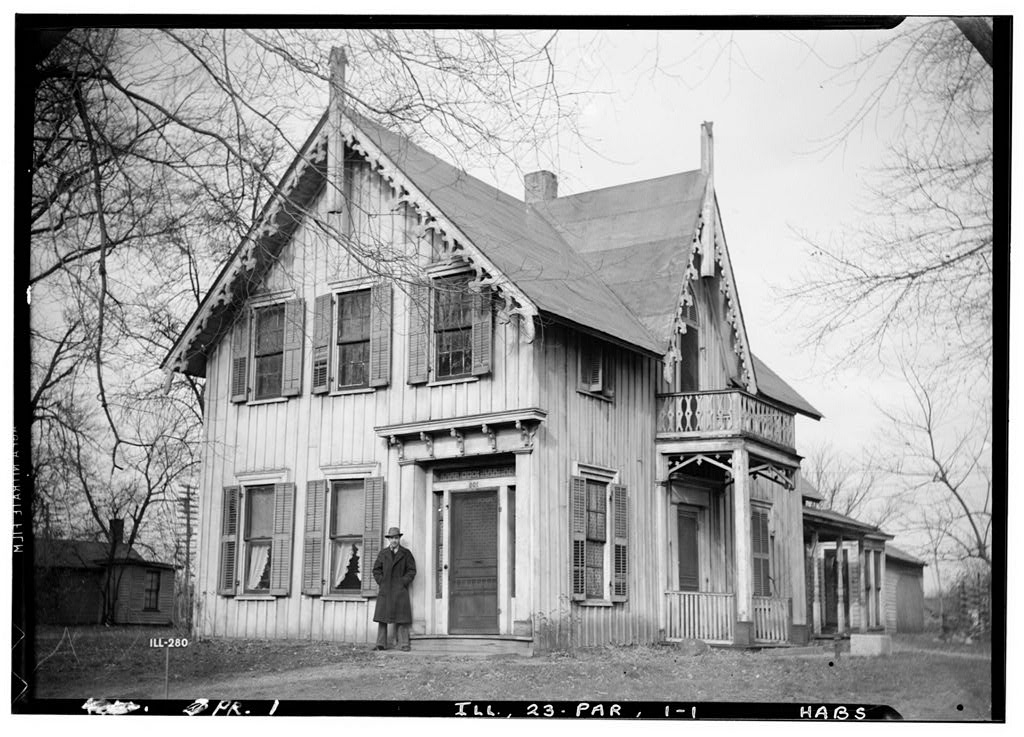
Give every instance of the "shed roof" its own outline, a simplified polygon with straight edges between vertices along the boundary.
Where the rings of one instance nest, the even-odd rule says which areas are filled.
[[[62,539],[36,539],[34,545],[34,566],[46,568],[99,569],[107,564],[110,553],[109,542],[97,541]],[[116,564],[125,565],[145,565],[155,567],[173,567],[168,564],[147,560],[134,549],[129,549],[125,544],[119,544],[112,561]]]
[[[894,559],[907,564],[923,567],[929,564],[894,545],[886,543],[886,557]]]
[[[815,530],[832,534],[841,534],[853,537],[865,536],[889,539],[893,537],[876,526],[855,519],[829,509],[823,509],[804,506],[802,510],[803,514],[803,524],[805,532]]]

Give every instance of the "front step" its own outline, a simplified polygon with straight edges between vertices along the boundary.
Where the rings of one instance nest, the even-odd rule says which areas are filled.
[[[410,635],[410,644],[413,652],[425,654],[447,655],[498,656],[518,656],[531,657],[533,653],[533,643],[530,637],[506,635]]]

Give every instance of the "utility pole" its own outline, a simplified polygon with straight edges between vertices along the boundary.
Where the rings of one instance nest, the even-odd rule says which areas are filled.
[[[185,590],[186,598],[186,623],[187,631],[191,632],[192,622],[192,614],[191,559],[191,541],[192,537],[191,514],[191,486],[186,484],[185,489],[185,494],[183,499],[186,530],[185,562],[186,568]]]

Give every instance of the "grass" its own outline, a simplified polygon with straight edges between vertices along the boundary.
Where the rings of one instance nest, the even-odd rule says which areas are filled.
[[[443,656],[372,652],[368,645],[298,641],[204,640],[170,652],[170,698],[326,699],[470,700],[760,701],[810,703],[832,702],[889,704],[908,720],[989,720],[991,712],[991,663],[982,644],[948,646],[929,637],[896,637],[896,653],[883,658],[854,658],[844,655],[791,656],[782,651],[754,652],[717,650],[691,656],[672,646],[608,648],[542,655],[535,658]],[[148,699],[164,697],[164,650],[148,647],[148,638],[174,635],[169,629],[99,628],[69,629],[70,641],[61,629],[44,629],[37,634],[38,666],[34,675],[36,698],[96,698]]]

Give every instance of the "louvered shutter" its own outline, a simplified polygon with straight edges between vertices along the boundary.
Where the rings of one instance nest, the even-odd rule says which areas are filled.
[[[586,523],[587,515],[586,482],[584,478],[573,476],[570,481],[570,500],[572,559],[572,588],[571,595],[573,600],[584,600],[586,596]]]
[[[274,519],[271,551],[270,594],[276,596],[288,596],[290,589],[295,487],[295,483],[279,483],[274,485]]]
[[[751,526],[753,567],[753,595],[758,596],[770,596],[770,540],[768,530],[768,510],[756,508],[752,510],[752,522]]]
[[[377,596],[377,584],[372,575],[372,570],[382,546],[384,501],[385,486],[383,477],[370,477],[364,480],[364,512],[365,516],[364,529],[362,596]]]
[[[616,602],[622,602],[627,600],[628,596],[628,495],[627,488],[622,485],[613,485],[611,489],[613,521],[611,601]]]
[[[302,380],[302,360],[304,337],[304,323],[305,311],[303,298],[285,302],[283,341],[282,374],[282,397],[297,396],[301,394]]]
[[[230,398],[232,402],[246,402],[248,394],[248,368],[249,346],[249,311],[243,308],[242,313],[237,319],[233,327],[231,337]]]
[[[471,334],[472,360],[472,374],[477,376],[489,374],[491,370],[491,365],[493,334],[491,291],[485,287],[477,294],[473,295],[473,312]]]
[[[302,580],[302,593],[311,596],[320,596],[323,591],[323,560],[327,480],[316,480],[307,482],[303,547]]]
[[[429,341],[430,331],[429,318],[431,291],[426,285],[415,284],[410,286],[410,307],[409,312],[410,318],[408,342],[408,372],[407,383],[412,384],[423,384],[429,380]]]
[[[580,352],[580,388],[589,391],[601,391],[603,378],[603,352],[601,347],[596,345],[583,343],[587,338],[581,337]]]
[[[614,397],[614,372],[612,369],[610,353],[602,349],[601,354],[601,372],[600,391],[603,396],[610,399]]]
[[[315,297],[314,308],[314,321],[312,355],[311,388],[311,394],[320,394],[327,393],[330,387],[331,341],[333,302],[333,295],[328,294]]]
[[[393,291],[390,284],[381,284],[371,290],[371,303],[369,359],[369,386],[374,387],[382,387],[390,384],[391,365],[392,315]]]
[[[221,537],[220,550],[220,563],[218,575],[218,594],[228,596],[234,596],[236,592],[237,550],[237,540],[240,486],[227,486],[223,488]]]

